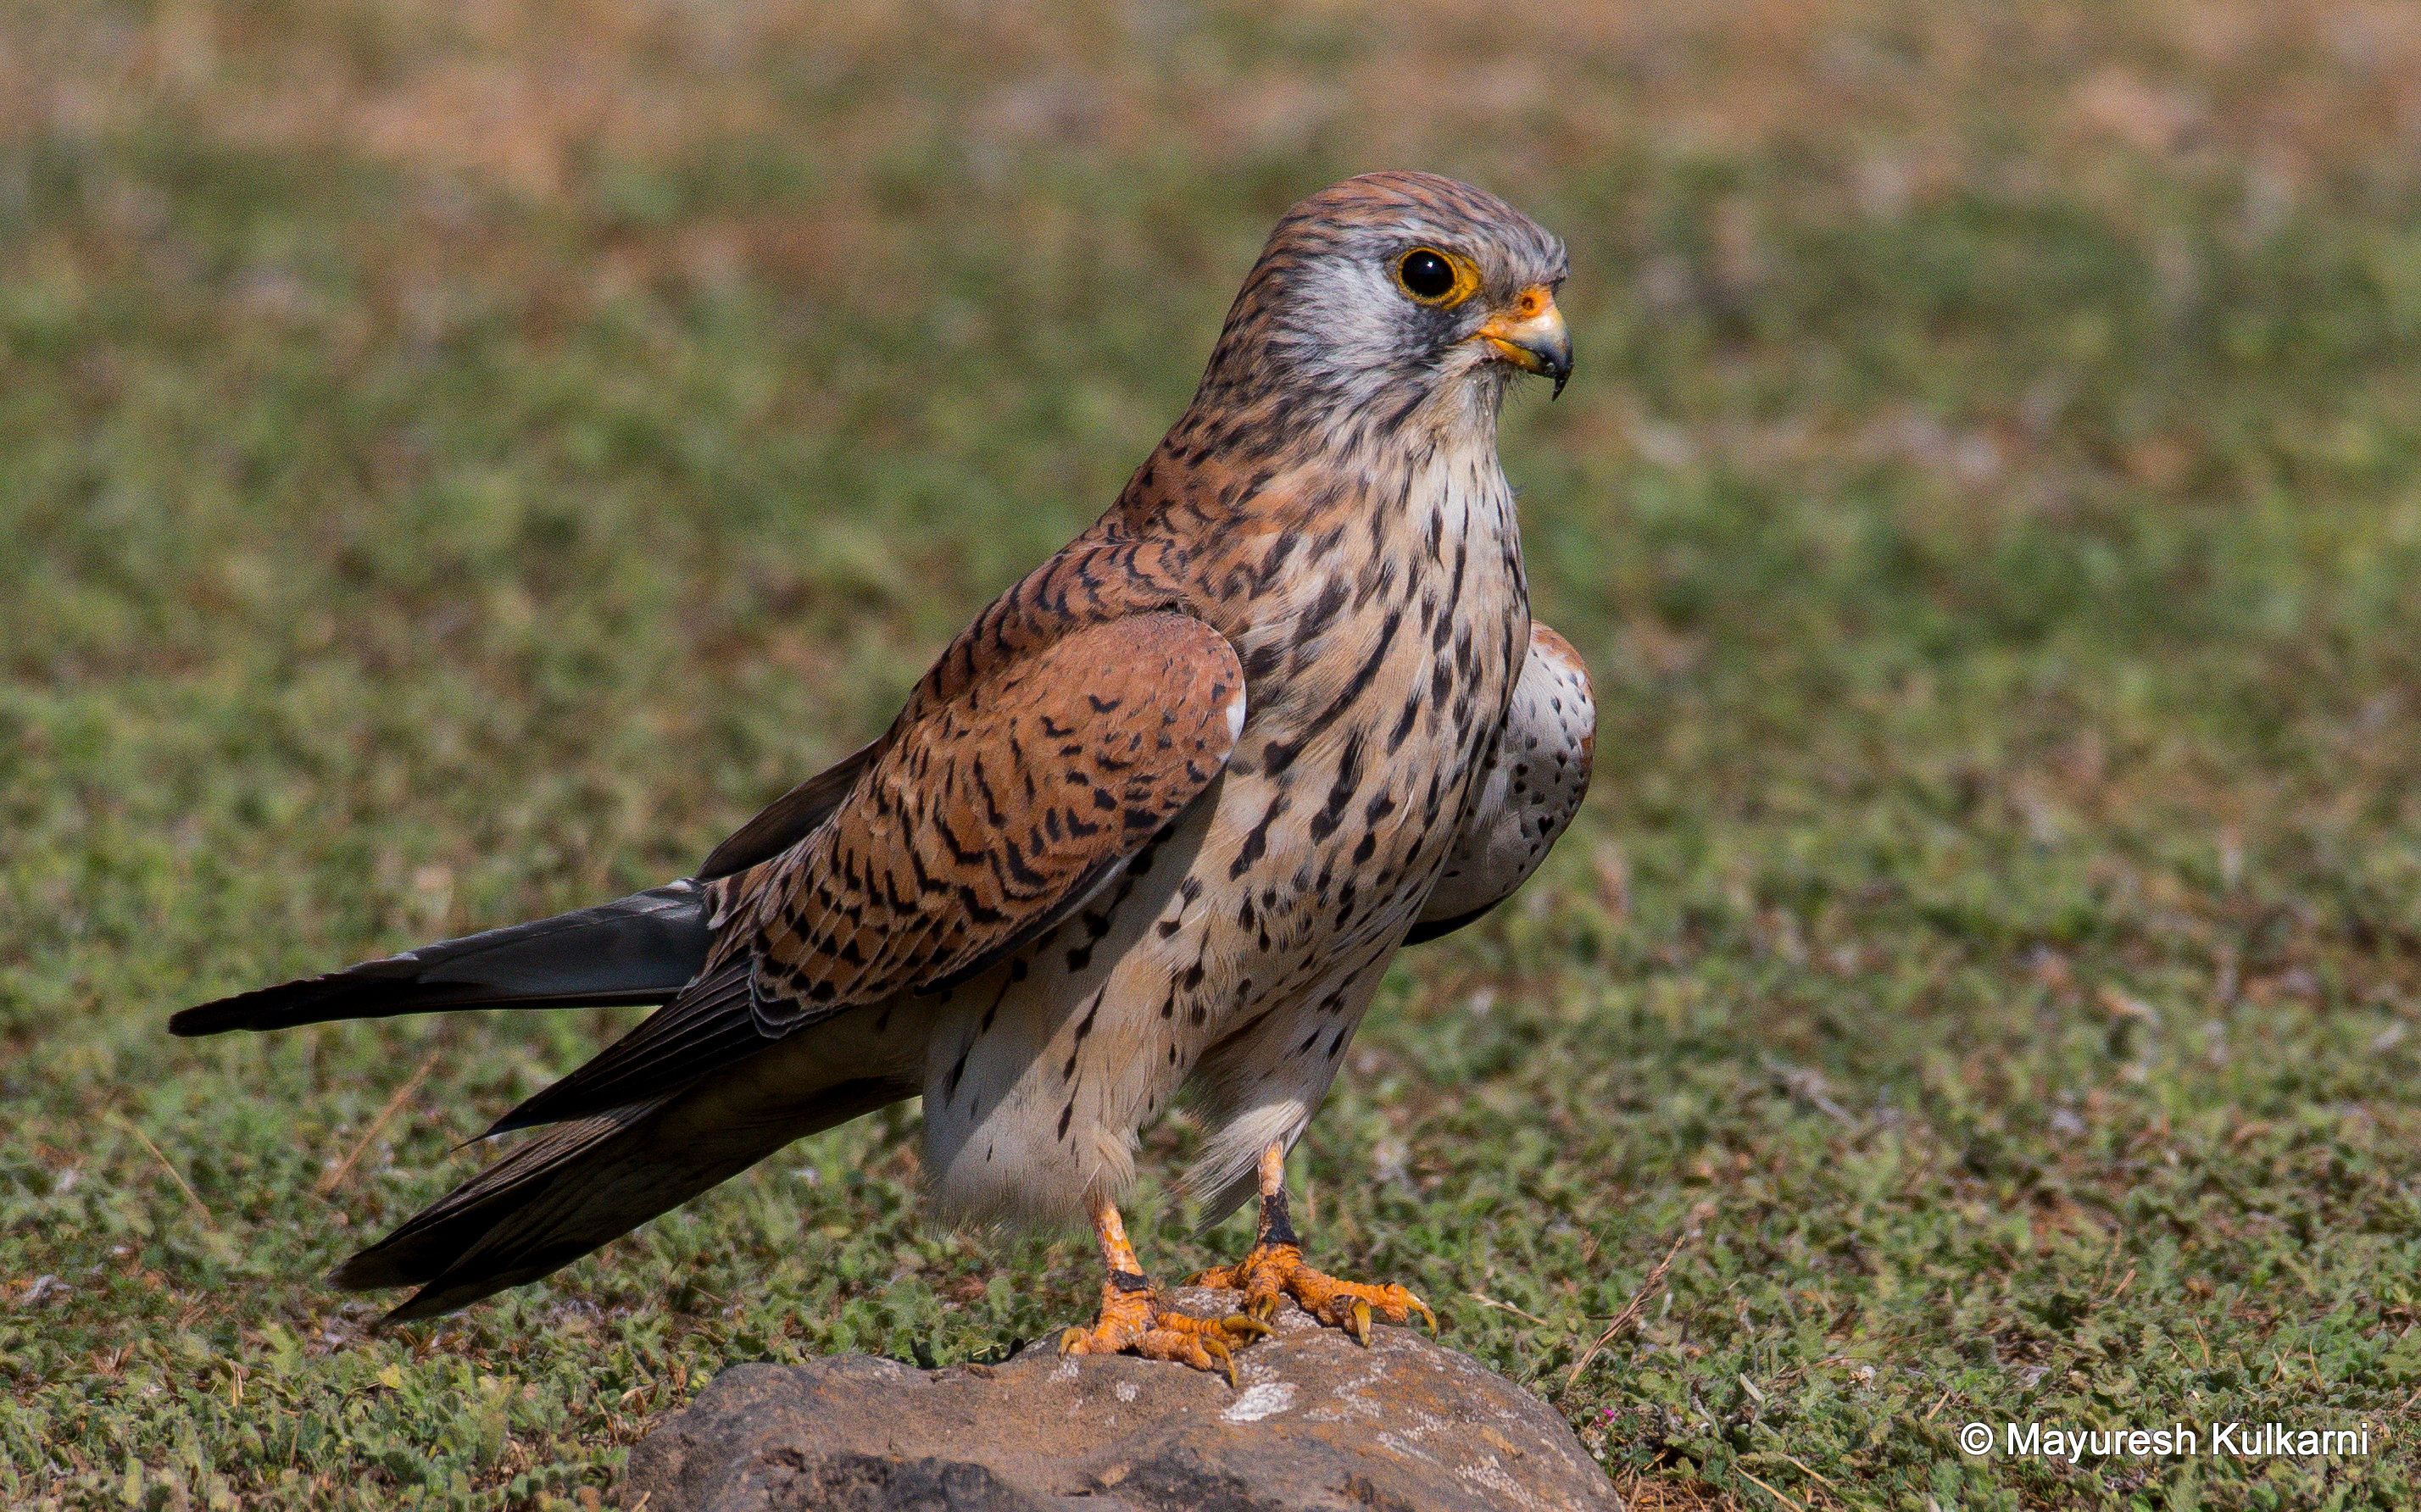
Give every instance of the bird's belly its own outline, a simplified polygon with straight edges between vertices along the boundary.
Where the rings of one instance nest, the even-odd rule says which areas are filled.
[[[1165,1001],[1177,938],[1159,925],[1193,919],[1205,894],[1193,866],[1216,821],[1216,783],[1195,806],[1066,923],[999,966],[954,989],[933,1006],[923,1092],[927,1154],[934,1196],[945,1212],[962,1219],[1023,1223],[1072,1222],[1082,1216],[1087,1191],[1120,1189],[1132,1176],[1133,1131],[1165,1106],[1187,1068],[1186,1036]]]
[[[1510,614],[1482,628],[1477,649],[1444,637],[1405,635],[1367,678],[1365,695],[1324,721],[1252,723],[1228,767],[1178,823],[1058,930],[937,1004],[925,1073],[928,1162],[940,1206],[959,1216],[1054,1223],[1080,1217],[1087,1192],[1118,1192],[1132,1180],[1136,1130],[1159,1114],[1207,1058],[1231,1081],[1242,1067],[1288,1084],[1293,1133],[1315,1107],[1383,968],[1436,881],[1502,713],[1511,658],[1494,643],[1516,633]],[[1275,1046],[1299,1040],[1308,1027],[1317,1037],[1288,1076],[1275,1074],[1273,1051],[1222,1057],[1222,1048],[1256,1038]],[[1253,1087],[1212,1087],[1224,1115],[1252,1104]],[[1421,694],[1404,730],[1407,688]],[[1441,657],[1454,675],[1435,678]]]

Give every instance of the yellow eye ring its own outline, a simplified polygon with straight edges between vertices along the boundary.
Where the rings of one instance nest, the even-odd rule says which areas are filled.
[[[1393,266],[1396,281],[1408,297],[1420,304],[1438,308],[1453,307],[1469,298],[1479,287],[1478,270],[1469,259],[1457,253],[1418,245],[1398,256]]]

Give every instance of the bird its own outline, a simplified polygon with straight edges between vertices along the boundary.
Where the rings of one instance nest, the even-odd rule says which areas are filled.
[[[1515,891],[1571,822],[1592,774],[1596,709],[1581,656],[1530,612],[1514,496],[1496,452],[1500,411],[1517,377],[1570,378],[1564,243],[1502,198],[1441,176],[1387,170],[1333,184],[1285,211],[1230,307],[1194,398],[1096,523],[999,596],[940,654],[883,734],[785,793],[713,850],[695,874],[601,906],[473,935],[181,1010],[168,1023],[179,1037],[448,1010],[655,1005],[633,1030],[492,1123],[487,1136],[537,1131],[330,1274],[340,1289],[415,1288],[382,1323],[433,1317],[548,1274],[813,1132],[920,1096],[929,1201],[948,1221],[1092,1226],[1106,1270],[1096,1319],[1060,1336],[1064,1354],[1133,1353],[1226,1373],[1288,1301],[1368,1345],[1373,1321],[1438,1320],[1404,1286],[1344,1281],[1309,1266],[1288,1208],[1284,1161],[1318,1109],[1396,951],[1466,926]],[[1186,1182],[1213,1222],[1257,1196],[1255,1239],[1238,1260],[1195,1278],[1243,1295],[1222,1318],[1188,1317],[1146,1273],[1120,1219],[1143,1130],[1184,1095],[1208,1134]]]

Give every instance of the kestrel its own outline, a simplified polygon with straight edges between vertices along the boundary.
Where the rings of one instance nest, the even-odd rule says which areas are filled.
[[[1061,1340],[1069,1353],[1127,1350],[1226,1370],[1285,1295],[1367,1343],[1371,1319],[1435,1318],[1407,1289],[1335,1281],[1304,1264],[1282,1176],[1397,948],[1468,924],[1520,885],[1575,811],[1590,777],[1595,706],[1578,655],[1529,613],[1513,495],[1496,457],[1497,415],[1513,375],[1570,376],[1560,241],[1497,197],[1440,177],[1394,171],[1348,179],[1285,214],[1232,306],[1194,401],[1097,523],[995,600],[947,647],[882,736],[786,794],[715,850],[695,876],[589,910],[465,938],[185,1010],[170,1021],[180,1036],[472,1007],[662,1004],[632,1032],[494,1123],[489,1134],[549,1126],[334,1272],[343,1288],[419,1287],[388,1318],[425,1318],[545,1275],[808,1134],[921,1094],[931,1195],[949,1216],[1043,1224],[1089,1217],[1108,1268],[1097,1323]],[[1211,1133],[1189,1183],[1219,1216],[1258,1189],[1261,1220],[1248,1253],[1202,1280],[1246,1293],[1242,1312],[1204,1324],[1164,1308],[1125,1238],[1115,1200],[1132,1183],[1138,1131],[1184,1090]]]

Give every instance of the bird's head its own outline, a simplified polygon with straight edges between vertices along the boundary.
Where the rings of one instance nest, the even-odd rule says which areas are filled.
[[[1423,414],[1441,426],[1477,417],[1490,431],[1507,382],[1517,370],[1549,377],[1559,394],[1571,369],[1570,341],[1554,296],[1569,270],[1564,244],[1527,216],[1492,195],[1435,175],[1383,171],[1349,179],[1303,200],[1282,218],[1236,301],[1206,375],[1203,395],[1228,408],[1273,401],[1296,420],[1392,432]]]

